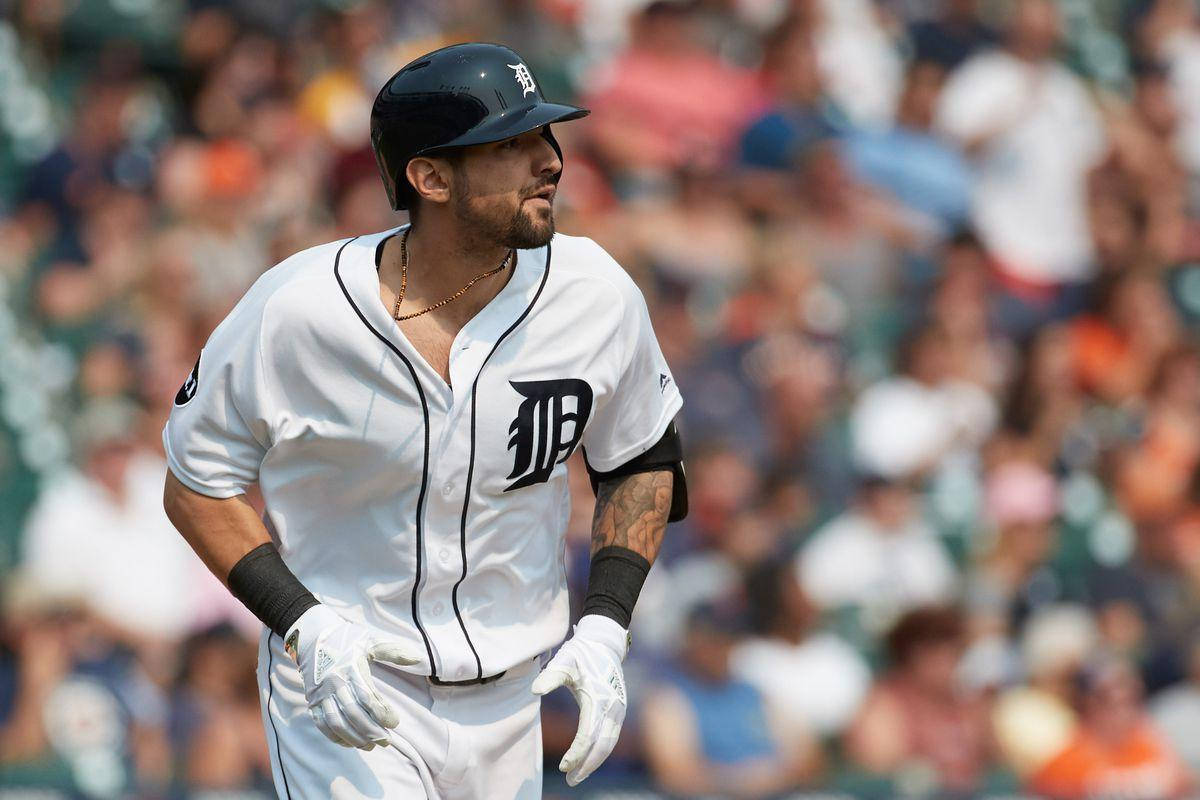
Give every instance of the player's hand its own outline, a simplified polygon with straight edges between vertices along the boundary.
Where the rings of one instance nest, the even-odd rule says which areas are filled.
[[[317,726],[326,737],[338,744],[369,750],[389,742],[389,731],[399,723],[398,713],[377,692],[370,671],[370,662],[375,661],[402,667],[419,662],[404,643],[379,641],[366,627],[345,620],[327,606],[320,604],[307,610],[290,629],[285,640],[285,648],[292,653],[301,672],[310,713]]]
[[[575,627],[574,635],[567,641],[534,681],[532,691],[538,695],[544,695],[560,686],[567,686],[580,706],[580,718],[576,736],[559,766],[570,786],[577,785],[590,775],[610,754],[617,741],[626,712],[627,701],[622,668],[622,662],[628,647],[628,632],[615,621],[602,615],[590,614],[583,617]]]

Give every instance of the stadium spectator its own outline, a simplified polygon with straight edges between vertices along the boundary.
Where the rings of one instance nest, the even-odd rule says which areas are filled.
[[[958,379],[951,371],[954,367],[944,331],[932,324],[914,330],[899,347],[898,374],[886,377],[863,391],[850,411],[850,428],[856,460],[866,470],[894,481],[929,475],[948,457],[958,452],[978,448],[993,430],[998,413],[994,399],[978,384]]]
[[[954,146],[932,132],[934,112],[945,78],[945,69],[931,61],[917,61],[908,66],[893,125],[889,127],[851,129],[844,137],[843,150],[847,163],[858,179],[895,197],[910,213],[923,215],[924,219],[914,223],[936,226],[943,236],[956,231],[967,222],[970,207],[971,175],[967,162]]]
[[[1172,93],[1179,105],[1182,117],[1179,134],[1175,141],[1175,146],[1193,174],[1200,170],[1200,139],[1197,135],[1200,126],[1200,18],[1194,5],[1184,0],[1148,0],[1128,5],[1125,24],[1135,56],[1161,60],[1167,65]]]
[[[1095,621],[1083,606],[1061,603],[1043,607],[1034,613],[1024,626],[1020,640],[1021,658],[1027,682],[1012,686],[1000,693],[995,702],[991,721],[997,745],[1004,761],[1018,776],[1029,777],[1043,767],[1067,745],[1077,728],[1075,679],[1081,669],[1096,652],[1100,638]]]
[[[820,609],[855,608],[872,630],[881,630],[909,608],[952,599],[957,578],[954,567],[932,528],[921,515],[917,497],[911,485],[870,476],[864,483],[857,506],[832,520],[813,534],[796,558],[802,588]]]
[[[1188,667],[1185,679],[1158,693],[1149,704],[1149,711],[1155,725],[1184,761],[1193,776],[1200,772],[1200,640],[1193,638],[1188,649]]]
[[[871,0],[816,0],[813,33],[823,77],[831,95],[855,124],[873,126],[886,124],[893,115],[902,80],[903,66],[896,38],[897,28],[887,16],[886,7]]]
[[[1089,405],[1076,365],[1074,337],[1068,325],[1059,324],[1042,327],[1019,354],[1017,370],[1009,388],[1002,415],[1003,428],[994,443],[1016,457],[1049,467],[1060,460],[1072,466],[1089,466],[1097,455],[1094,438],[1085,431],[1085,412]]]
[[[741,642],[732,653],[732,675],[758,689],[770,708],[787,719],[790,726],[810,730],[825,739],[840,734],[857,711],[871,680],[871,671],[860,654],[836,634],[820,629],[818,611],[805,596],[793,563],[789,560],[771,559],[746,574],[745,591],[749,605],[751,627],[755,634]]]
[[[960,613],[951,608],[923,607],[904,614],[887,635],[888,670],[873,687],[846,736],[847,753],[854,762],[875,773],[892,774],[920,771],[925,774],[925,793],[969,792],[977,788],[993,757],[986,699],[964,691],[955,677],[965,642],[965,623]]]
[[[62,792],[63,796],[112,797],[126,793],[149,797],[166,790],[172,772],[165,734],[166,699],[129,651],[108,635],[110,626],[94,617],[71,595],[42,586],[33,575],[11,575],[5,591],[3,615],[4,657],[0,661],[0,684],[6,688],[5,701],[0,708],[0,785],[42,792]]]
[[[1081,725],[1068,745],[1030,778],[1030,787],[1039,794],[1063,800],[1118,796],[1135,800],[1157,800],[1184,796],[1192,784],[1182,761],[1150,721],[1145,712],[1140,681],[1131,666],[1117,659],[1103,659],[1087,666],[1079,675]]]
[[[1038,607],[1057,600],[1055,588],[1059,581],[1047,564],[1056,551],[1056,533],[1053,524],[1060,505],[1058,488],[1053,477],[1038,465],[1022,461],[1006,461],[993,466],[985,482],[984,514],[992,528],[989,546],[981,552],[969,573],[964,591],[964,604],[970,616],[973,636],[1008,636]]]
[[[763,79],[771,94],[771,104],[740,136],[740,163],[749,169],[785,172],[792,170],[799,164],[806,149],[814,143],[835,133],[838,113],[825,95],[811,30],[789,20],[774,32],[765,45]]]
[[[998,41],[998,34],[979,18],[979,0],[945,0],[930,17],[918,20],[909,25],[908,34],[913,50],[913,57],[916,62],[929,61],[936,63],[947,70],[952,70],[977,51],[993,45]]]
[[[197,603],[204,586],[215,580],[173,530],[161,506],[165,464],[158,455],[145,452],[132,439],[136,412],[124,404],[98,401],[76,420],[84,472],[64,476],[44,493],[31,516],[24,543],[26,569],[32,578],[49,591],[78,593],[90,609],[131,645],[164,644],[187,633],[197,620],[212,612]]]
[[[686,796],[713,794],[735,798],[769,797],[814,777],[821,766],[820,752],[808,730],[782,724],[757,689],[731,676],[729,663],[731,653],[745,627],[734,610],[718,602],[700,605],[688,616],[680,661],[665,681],[645,699],[642,719],[648,763],[657,784],[666,792]]]
[[[695,3],[654,0],[633,17],[629,46],[590,75],[583,103],[593,111],[590,137],[604,168],[635,192],[639,181],[654,181],[687,164],[710,166],[724,162],[745,119],[761,104],[752,72],[725,63],[705,49],[696,26]]]
[[[950,75],[939,103],[936,125],[975,159],[978,174],[973,203],[973,226],[996,261],[1001,286],[1012,300],[1006,320],[1013,330],[1024,332],[1032,325],[1079,309],[1079,287],[1092,276],[1094,255],[1086,212],[1086,173],[1104,156],[1106,136],[1096,109],[1082,82],[1053,58],[1061,37],[1059,10],[1053,0],[1017,0],[1005,31],[1005,48],[982,52],[965,61]]]
[[[183,643],[180,674],[172,697],[170,731],[177,759],[184,764],[180,784],[198,789],[231,791],[248,786],[270,787],[270,765],[254,673],[257,648],[226,623],[219,623],[187,637]]]

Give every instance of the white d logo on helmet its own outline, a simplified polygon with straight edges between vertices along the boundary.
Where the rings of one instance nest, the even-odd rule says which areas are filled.
[[[523,91],[522,97],[532,92],[536,92],[536,87],[532,75],[523,63],[506,65],[515,70],[516,79]]]

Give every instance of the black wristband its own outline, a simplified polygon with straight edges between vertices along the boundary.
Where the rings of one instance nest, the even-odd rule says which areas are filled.
[[[319,602],[294,575],[284,562],[273,543],[265,543],[253,549],[240,559],[230,571],[227,581],[231,593],[271,630],[282,638],[303,613]]]
[[[594,613],[609,617],[627,629],[630,624],[633,609],[651,565],[645,557],[625,547],[610,545],[600,549],[591,559],[587,594],[581,614]]]

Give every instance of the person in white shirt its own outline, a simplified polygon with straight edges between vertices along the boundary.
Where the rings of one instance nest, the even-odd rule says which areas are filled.
[[[1005,47],[978,53],[952,72],[944,88],[934,126],[974,156],[978,172],[974,189],[972,224],[997,262],[1002,275],[1024,286],[1040,290],[1084,282],[1093,275],[1094,255],[1086,210],[1086,177],[1107,150],[1106,138],[1097,109],[1084,83],[1053,57],[1060,40],[1061,19],[1054,0],[1017,0],[1008,27]]]
[[[133,646],[170,643],[191,633],[199,626],[223,617],[230,609],[201,604],[203,598],[212,596],[212,589],[229,596],[175,534],[162,506],[165,464],[161,457],[138,446],[135,434],[136,410],[129,404],[116,400],[92,401],[76,419],[76,441],[82,468],[65,470],[49,479],[24,528],[22,540],[22,568],[41,590],[53,596],[75,597],[115,632]]]
[[[823,609],[856,608],[868,630],[881,631],[908,609],[951,599],[958,580],[952,562],[930,525],[921,517],[917,494],[906,484],[868,476],[860,493],[860,503],[817,530],[796,557],[801,586],[816,605]]]
[[[819,611],[805,595],[791,561],[769,560],[747,575],[746,588],[752,622],[758,634],[738,644],[730,659],[734,676],[754,686],[762,693],[773,716],[780,719],[782,727],[808,731],[821,737],[830,737],[841,733],[856,713],[871,684],[871,671],[864,658],[842,638],[818,627]]]
[[[372,114],[372,140],[392,207],[409,211],[410,225],[310,248],[265,273],[213,333],[178,396],[163,434],[170,470],[165,503],[172,520],[210,567],[266,626],[260,648],[259,683],[276,788],[281,797],[530,798],[541,797],[540,695],[566,685],[580,703],[579,732],[560,765],[572,786],[586,778],[613,750],[627,707],[621,660],[627,652],[630,615],[668,522],[686,514],[680,442],[672,420],[683,402],[653,333],[644,299],[630,277],[594,241],[555,234],[552,204],[563,161],[549,124],[582,117],[586,110],[547,102],[521,56],[501,45],[470,43],[436,50],[404,66],[379,92]],[[550,650],[563,640],[569,623],[563,547],[569,511],[566,459],[581,447],[597,492],[589,589],[575,633],[539,673]],[[267,508],[262,521],[240,497],[256,480]]]

